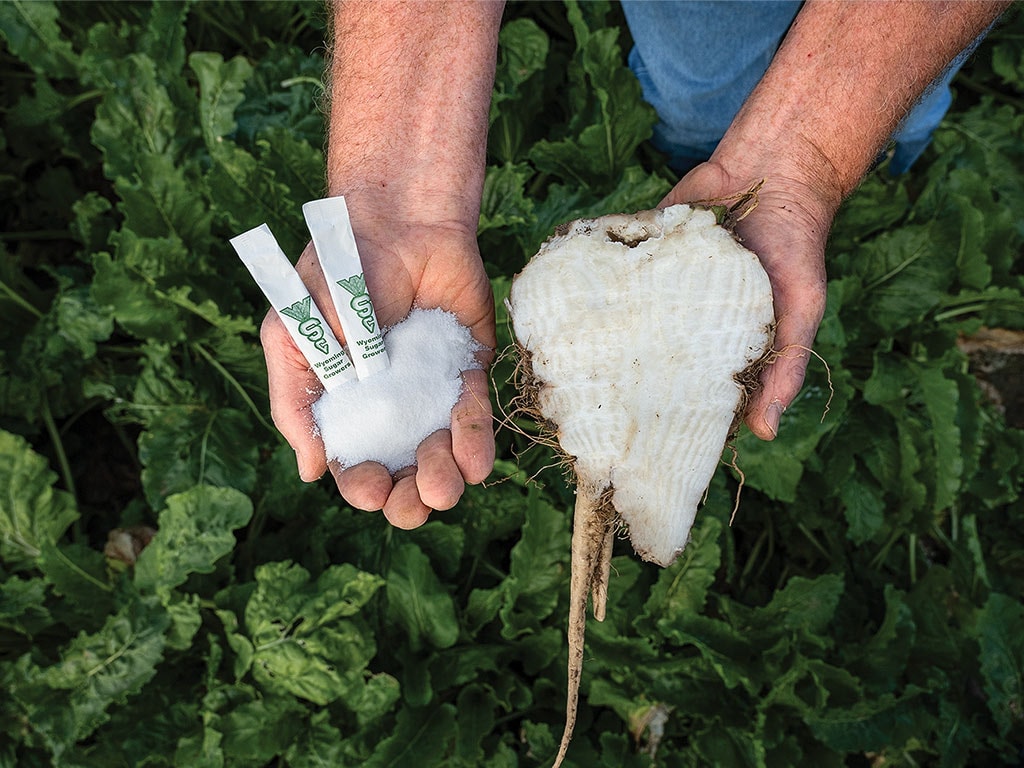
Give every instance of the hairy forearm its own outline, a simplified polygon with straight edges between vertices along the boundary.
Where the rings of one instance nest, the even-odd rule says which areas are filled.
[[[833,208],[855,188],[899,123],[928,86],[958,53],[968,46],[1006,7],[1006,2],[894,0],[809,0],[802,8],[766,74],[744,106],[721,143],[717,158],[728,166],[733,175],[755,176],[768,169],[758,166],[767,157],[789,157],[789,175],[811,178]]]
[[[358,201],[385,204],[408,215],[420,213],[438,223],[476,227],[485,165],[487,121],[502,8],[501,2],[445,2],[422,0],[412,2],[335,0],[331,7],[333,24],[327,170],[329,193],[350,195]]]

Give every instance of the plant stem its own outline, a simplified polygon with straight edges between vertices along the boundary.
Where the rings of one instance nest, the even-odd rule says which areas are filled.
[[[238,380],[229,372],[198,342],[194,342],[190,346],[198,352],[214,369],[218,371],[239,394],[261,424],[274,435],[276,431],[265,419],[252,399]]]
[[[77,494],[70,465],[58,430],[50,408],[48,397],[44,392],[42,403],[42,417],[48,434],[51,440],[61,472],[66,489],[72,496],[77,508]]]
[[[44,314],[4,282],[0,279],[0,290],[7,294],[16,304],[32,314],[38,319],[43,318]]]

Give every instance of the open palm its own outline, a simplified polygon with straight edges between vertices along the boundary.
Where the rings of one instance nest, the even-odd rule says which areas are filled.
[[[327,463],[322,440],[317,433],[311,409],[323,388],[274,311],[269,312],[262,325],[261,338],[266,358],[273,421],[296,453],[300,477],[311,482],[330,467],[342,496],[356,509],[381,510],[396,527],[411,528],[424,523],[431,511],[448,509],[457,504],[466,483],[480,483],[490,472],[494,458],[493,427],[485,369],[495,344],[493,298],[476,243],[475,233],[443,226],[370,221],[359,228],[357,239],[369,293],[374,301],[378,319],[385,328],[402,320],[414,306],[424,308],[440,307],[455,314],[487,351],[480,355],[484,369],[465,371],[463,393],[453,411],[451,429],[439,430],[424,440],[418,448],[416,465],[392,475],[381,465],[370,461],[349,468]],[[295,266],[338,338],[344,339],[313,245],[308,245]]]

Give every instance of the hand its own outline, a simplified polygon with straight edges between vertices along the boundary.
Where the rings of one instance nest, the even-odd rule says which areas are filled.
[[[481,483],[492,469],[495,449],[486,371],[495,347],[494,310],[490,285],[481,261],[474,233],[451,227],[391,221],[360,214],[349,204],[369,291],[380,323],[386,327],[403,320],[413,306],[424,308],[441,307],[454,313],[486,350],[479,358],[484,368],[465,372],[463,394],[452,412],[452,428],[436,432],[419,444],[416,467],[400,471],[394,478],[381,464],[370,462],[343,468],[332,462],[330,468],[341,494],[351,506],[368,511],[382,510],[389,521],[399,528],[414,528],[425,522],[431,511],[453,508],[463,493],[465,483]],[[288,334],[275,311],[271,310],[262,324],[261,339],[266,356],[272,416],[277,427],[296,452],[299,476],[307,482],[318,479],[328,467],[323,442],[315,432],[311,407],[323,390],[320,382]],[[298,259],[297,269],[339,339],[344,340],[312,242]]]
[[[745,420],[752,432],[762,439],[770,440],[777,436],[780,417],[801,389],[815,334],[825,309],[826,287],[824,248],[836,205],[806,186],[782,176],[765,173],[756,208],[737,225],[736,233],[747,247],[758,255],[771,281],[776,322],[773,349],[778,355],[762,372],[760,389],[749,401]],[[713,158],[686,175],[661,202],[660,206],[733,196],[745,191],[761,178],[735,178]]]

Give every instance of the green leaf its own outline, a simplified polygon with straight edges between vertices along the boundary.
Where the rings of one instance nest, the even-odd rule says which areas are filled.
[[[244,99],[243,93],[245,85],[253,70],[252,66],[242,57],[238,56],[225,63],[221,54],[209,52],[195,52],[188,57],[188,64],[198,78],[200,94],[199,107],[200,125],[205,142],[211,154],[215,153],[222,138],[233,132],[235,128],[234,112]]]
[[[58,756],[73,748],[75,742],[86,737],[109,718],[108,710],[112,705],[124,705],[130,696],[138,693],[155,674],[158,663],[162,660],[169,618],[161,606],[153,600],[133,600],[108,619],[100,630],[94,633],[81,633],[61,651],[61,661],[41,669],[29,663],[24,670],[25,675],[14,688],[13,695],[22,704],[34,730],[42,736],[48,747]]]
[[[263,765],[279,754],[283,754],[300,734],[306,713],[301,704],[290,698],[272,696],[241,704],[217,718],[216,728],[222,734],[221,747],[231,761],[244,761],[249,764]]]
[[[776,591],[768,604],[755,609],[744,618],[745,611],[739,612],[739,629],[760,636],[769,637],[790,634],[815,644],[822,643],[822,637],[834,616],[844,590],[844,577],[839,574],[825,574],[812,579],[801,577],[792,577],[781,590]]]
[[[946,509],[953,503],[960,488],[964,464],[961,446],[961,433],[957,425],[959,388],[955,381],[946,377],[943,372],[935,368],[923,367],[918,371],[918,382],[926,411],[930,420],[935,453],[934,460],[935,473],[934,484],[935,493],[934,507],[937,511]]]
[[[256,480],[257,447],[252,437],[253,420],[250,415],[230,408],[208,409],[195,405],[169,406],[151,414],[146,431],[139,436],[139,458],[143,465],[142,478],[147,497],[153,507],[161,508],[168,496],[186,491],[196,485],[207,485],[250,492]]]
[[[419,709],[404,708],[399,712],[394,732],[374,748],[373,756],[363,764],[365,768],[402,768],[413,764],[426,766],[442,764],[443,758],[448,754],[457,734],[455,719],[456,709],[450,703],[438,706]]]
[[[260,158],[225,140],[214,158],[214,162],[204,178],[211,199],[215,199],[233,231],[241,232],[265,222],[270,227],[285,253],[295,259],[310,239],[296,203],[305,202],[286,185],[278,180],[274,171],[262,162]]]
[[[702,612],[708,591],[715,579],[715,575],[721,562],[721,550],[718,543],[722,533],[722,523],[716,518],[706,515],[700,518],[692,530],[690,539],[679,558],[669,567],[661,570],[638,619],[638,624],[651,620],[664,634],[671,634],[668,628],[681,617],[685,618]]]
[[[883,693],[897,690],[907,671],[907,666],[917,639],[917,631],[912,609],[903,593],[887,584],[884,589],[885,605],[885,614],[876,632],[860,647],[847,654],[853,658],[847,668],[857,676],[867,689]]]
[[[80,516],[69,493],[53,488],[57,475],[50,470],[45,459],[34,451],[25,439],[0,429],[0,559],[14,567],[25,567],[40,556],[45,545],[56,543],[68,528]]]
[[[418,648],[425,642],[436,648],[446,648],[454,645],[458,637],[459,627],[452,598],[440,581],[432,568],[429,560],[415,543],[406,542],[393,547],[391,562],[386,578],[387,612],[388,618],[403,630],[412,649]]]
[[[886,505],[880,489],[875,484],[865,482],[858,478],[850,478],[840,487],[839,496],[843,504],[843,511],[848,524],[847,535],[852,542],[859,545],[871,540],[882,528],[885,522]]]
[[[924,704],[921,690],[908,685],[908,691],[899,697],[889,695],[863,701],[849,707],[836,707],[805,713],[804,718],[814,735],[828,746],[839,752],[855,752],[876,751],[890,745],[903,745],[909,739],[928,731],[932,724],[933,717]]]
[[[54,622],[44,604],[48,585],[43,579],[37,578],[30,579],[12,576],[0,583],[0,628],[9,628],[22,634],[30,635]]]
[[[594,30],[590,30],[578,3],[568,5],[568,14],[576,38],[577,50],[571,73],[575,88],[569,99],[575,101],[569,138],[555,141],[540,140],[530,149],[529,157],[539,171],[554,174],[565,180],[582,186],[614,184],[632,161],[638,147],[650,137],[657,118],[654,109],[643,100],[640,85],[632,71],[627,67],[618,42],[619,31],[615,26]]]
[[[953,281],[954,261],[945,251],[943,234],[938,226],[905,227],[884,233],[866,244],[858,252],[858,270],[866,288],[866,302],[861,308],[867,318],[885,335],[897,332],[919,321],[934,307],[940,303]]]
[[[531,19],[522,18],[510,21],[502,26],[499,36],[498,56],[489,119],[488,141],[491,154],[506,164],[517,162],[523,153],[523,146],[531,135],[536,134],[537,117],[543,106],[544,90],[540,83],[546,65],[550,46],[547,34]]]
[[[55,314],[60,336],[81,354],[82,359],[92,359],[96,354],[98,342],[103,342],[109,338],[113,329],[113,320],[109,308],[97,305],[87,286],[80,285],[61,291],[53,308]]]
[[[180,309],[161,300],[153,285],[130,271],[122,261],[114,261],[109,254],[100,252],[94,255],[93,262],[96,274],[90,289],[93,300],[101,307],[109,308],[118,324],[130,333],[140,338],[171,342],[181,341],[185,336],[185,328]]]
[[[298,206],[307,201],[324,197],[327,193],[325,187],[325,158],[321,150],[296,134],[287,127],[269,127],[260,131],[254,143],[259,161],[262,166],[272,171],[279,182],[286,186],[290,193],[290,199]]]
[[[996,722],[999,734],[1004,737],[1011,737],[1018,741],[1024,732],[1024,607],[1019,600],[999,593],[992,593],[979,613],[976,627],[979,649],[979,658],[988,708]]]
[[[248,523],[252,515],[252,502],[244,495],[235,489],[197,486],[188,491],[168,497],[166,501],[167,507],[160,513],[157,533],[151,542],[141,553],[135,567],[135,584],[140,590],[165,595],[185,581],[191,573],[210,573],[220,558],[231,552],[236,543],[234,530]]]
[[[763,492],[770,498],[789,503],[796,501],[807,463],[823,439],[837,428],[853,390],[848,371],[833,370],[828,379],[815,370],[809,370],[806,384],[782,417],[777,438],[769,443],[756,438],[748,431],[742,432],[735,443],[738,456],[737,463],[745,478],[746,485]],[[726,463],[731,459],[731,451],[725,454]]]
[[[34,71],[54,78],[69,77],[75,75],[77,59],[69,42],[61,33],[57,20],[60,14],[55,3],[47,1],[10,0],[0,5],[0,31],[13,54],[31,66]]]
[[[533,211],[533,201],[525,195],[525,186],[532,172],[527,164],[506,164],[501,166],[488,166],[485,179],[478,228],[478,235],[488,230],[515,226],[527,223],[531,219]]]
[[[101,47],[88,52],[87,69],[90,81],[103,90],[103,97],[96,109],[96,118],[91,131],[92,140],[103,152],[105,173],[108,179],[143,180],[142,158],[164,155],[175,162],[176,167],[167,169],[180,178],[184,177],[186,148],[193,144],[196,109],[194,104],[176,104],[171,92],[177,93],[178,80],[169,82],[159,72],[153,59],[141,53],[132,53],[126,56],[111,56],[110,51]]]
[[[289,745],[286,757],[289,768],[323,768],[328,765],[337,768],[345,768],[358,765],[356,761],[350,761],[346,755],[346,742],[341,732],[330,723],[330,713],[325,710],[314,714],[304,732]]]
[[[256,569],[257,586],[245,609],[245,626],[253,647],[252,672],[257,681],[268,691],[293,695],[322,705],[343,697],[357,699],[363,694],[363,669],[377,651],[372,637],[356,615],[384,582],[379,577],[360,571],[350,564],[333,566],[324,571],[316,581],[310,581],[310,574],[299,565],[281,562],[263,565]]]
[[[495,722],[495,712],[499,704],[492,692],[482,685],[470,684],[461,689],[456,703],[458,732],[455,751],[456,755],[468,765],[479,765],[484,755],[480,742],[493,730]]]
[[[170,238],[176,242],[171,246],[176,250],[187,248],[193,251],[188,257],[192,271],[202,271],[203,261],[195,258],[194,251],[209,248],[212,214],[208,202],[195,192],[199,181],[181,167],[179,161],[169,154],[144,154],[136,159],[137,175],[116,178],[115,188],[121,199],[118,209],[124,216],[123,229],[129,230],[140,239]],[[183,262],[181,258],[169,259],[159,257],[156,270],[149,272],[154,277],[173,271],[176,264]]]
[[[89,615],[102,615],[114,610],[114,590],[103,553],[79,541],[68,544],[58,544],[48,543],[43,545],[38,567],[52,587],[54,592]]]

